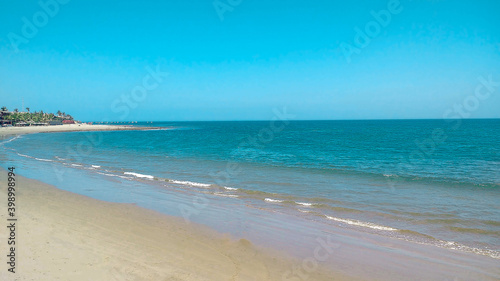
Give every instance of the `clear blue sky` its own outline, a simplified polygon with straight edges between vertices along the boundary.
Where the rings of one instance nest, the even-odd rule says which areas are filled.
[[[340,46],[344,43],[355,47],[356,28],[364,29],[374,18],[370,11],[387,10],[389,1],[282,1],[244,0],[219,16],[211,0],[171,1],[116,1],[72,0],[59,6],[57,12],[47,15],[37,1],[7,1],[0,2],[0,104],[12,109],[21,107],[21,100],[33,110],[56,111],[63,110],[80,120],[228,120],[269,119],[273,117],[272,109],[285,107],[299,119],[441,118],[446,111],[474,94],[480,75],[500,82],[500,1],[400,1],[399,12],[391,14],[391,20],[377,32],[373,31],[371,41],[348,59]],[[131,106],[120,99],[130,95],[135,86],[141,86],[148,73],[145,67],[157,68],[169,75]],[[500,86],[489,97],[469,106],[472,118],[500,118]],[[35,19],[40,26],[31,39],[23,35],[23,16],[33,25]],[[17,42],[17,53],[12,42],[12,34],[24,38]],[[221,0],[220,2],[237,4],[238,0]],[[43,12],[48,20],[44,26]]]

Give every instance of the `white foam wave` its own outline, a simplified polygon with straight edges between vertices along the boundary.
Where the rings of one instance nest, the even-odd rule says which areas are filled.
[[[83,165],[77,164],[71,164],[72,166],[81,167]]]
[[[379,230],[392,231],[397,231],[397,229],[389,227],[379,225],[367,222],[360,222],[362,221],[343,219],[329,216],[325,216],[329,219],[340,222],[345,223],[350,225],[354,225],[359,226],[366,227]]]
[[[268,202],[275,203],[280,203],[284,201],[282,200],[268,198],[263,199]]]
[[[132,177],[128,177],[119,175],[106,173],[98,172],[97,173],[99,174],[108,176],[117,177],[129,180],[133,179]]]
[[[304,206],[309,207],[313,205],[312,203],[298,202],[294,202],[297,204]]]
[[[91,165],[93,169],[94,168],[99,168],[102,166],[96,165]]]
[[[116,177],[117,175],[105,173],[97,172],[99,174],[103,175]]]
[[[207,188],[205,187],[210,187],[210,184],[200,183],[188,181],[182,181],[174,180],[170,180],[171,184],[172,183],[178,184],[191,186],[198,187],[202,187]]]
[[[38,158],[33,158],[40,161],[50,162],[53,162],[53,160]]]
[[[17,139],[21,137],[19,134],[18,136],[17,136],[6,141],[0,142],[0,144],[3,144],[8,143]]]
[[[476,254],[488,256],[492,258],[499,259],[500,259],[500,254],[498,251],[487,249],[481,249],[464,245],[453,241],[449,241],[441,240],[436,244],[441,247],[450,249],[463,251],[467,252],[471,252]]]
[[[150,175],[141,174],[132,172],[126,172],[123,174],[132,175],[136,177],[141,178],[154,179],[154,176]]]
[[[62,158],[58,156],[55,156],[55,158],[62,161],[67,160],[67,159]]]
[[[24,157],[29,158],[33,158],[31,159],[35,158],[27,155],[26,155],[18,153],[17,152],[18,155]]]
[[[224,189],[229,190],[238,190],[238,188],[228,187],[224,186]]]
[[[225,197],[237,198],[240,196],[231,194],[217,193],[212,193],[215,195]]]

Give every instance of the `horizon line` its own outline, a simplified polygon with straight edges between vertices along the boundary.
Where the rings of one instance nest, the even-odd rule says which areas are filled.
[[[375,119],[286,119],[290,122],[297,121],[303,122],[304,121],[403,121],[436,120],[491,120],[500,119],[500,117],[485,117],[483,118],[399,118],[389,119],[385,118]],[[135,122],[139,123],[150,122],[252,122],[275,121],[271,119],[241,119],[239,120],[160,120],[147,120],[141,121],[137,120],[131,121],[79,121],[86,123],[90,122],[95,123],[130,123]]]

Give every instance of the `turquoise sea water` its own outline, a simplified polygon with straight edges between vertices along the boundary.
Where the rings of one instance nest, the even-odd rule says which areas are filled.
[[[57,174],[77,173],[91,177],[98,176],[107,177],[124,188],[111,195],[118,201],[136,202],[141,194],[154,198],[163,198],[166,193],[177,191],[223,198],[220,204],[234,204],[274,212],[279,212],[305,220],[344,227],[441,247],[456,249],[500,259],[500,119],[485,120],[391,120],[369,121],[295,121],[276,123],[265,121],[243,122],[157,122],[137,125],[170,128],[163,130],[101,132],[81,132],[25,135],[3,141],[0,156],[4,168],[13,163],[26,171],[27,175],[50,183],[61,177]],[[165,197],[160,204],[175,205]],[[181,207],[178,213],[185,214]],[[101,188],[93,185],[92,190]]]

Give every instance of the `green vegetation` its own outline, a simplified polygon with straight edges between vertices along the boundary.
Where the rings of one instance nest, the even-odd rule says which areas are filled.
[[[47,113],[40,111],[30,112],[30,108],[28,106],[26,109],[27,112],[21,112],[16,108],[10,113],[4,105],[0,111],[0,120],[11,121],[14,125],[18,123],[26,123],[30,124],[35,123],[48,123],[51,121],[56,121],[73,120],[72,116],[64,112],[58,111],[57,114],[51,113]]]

